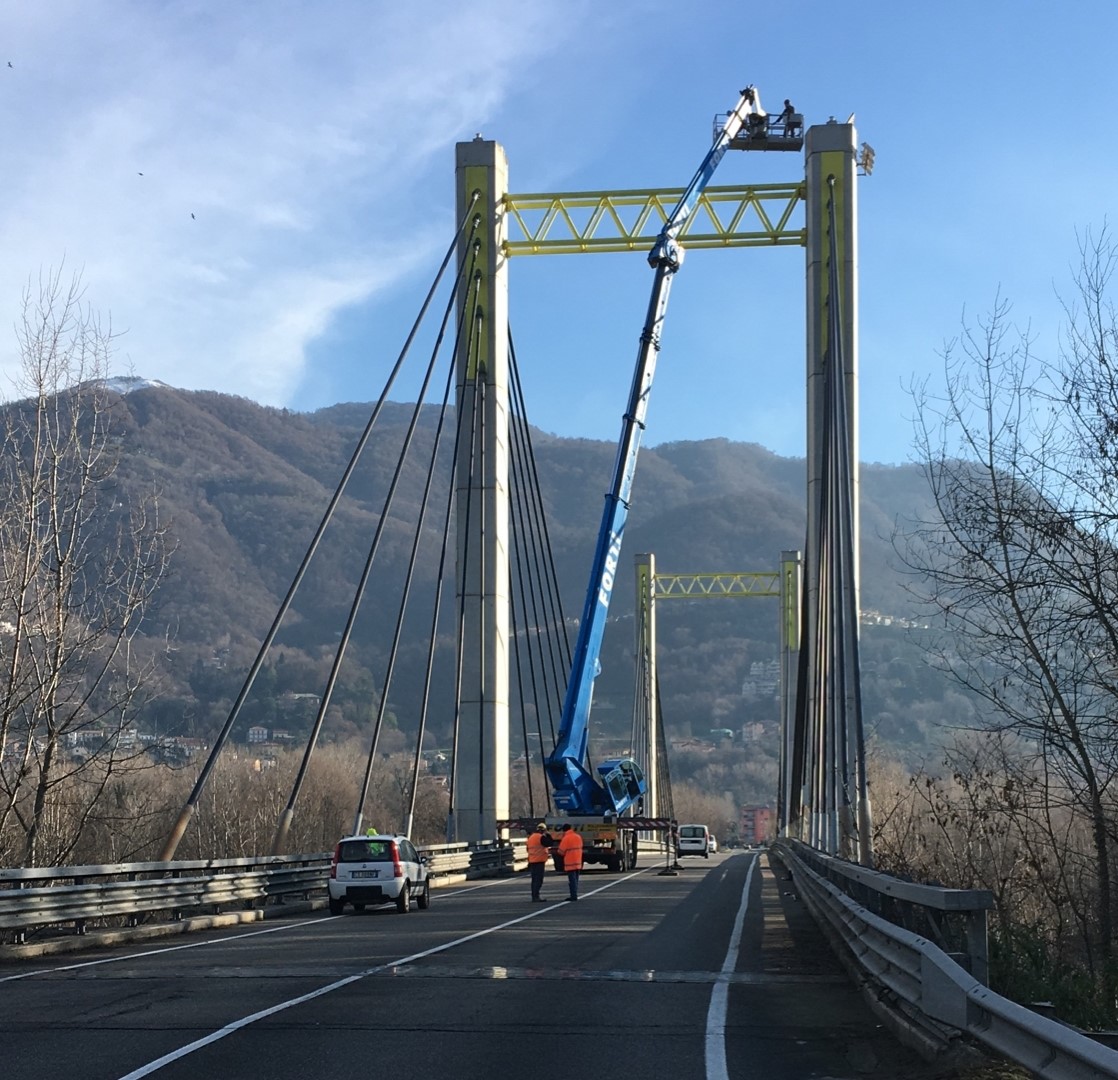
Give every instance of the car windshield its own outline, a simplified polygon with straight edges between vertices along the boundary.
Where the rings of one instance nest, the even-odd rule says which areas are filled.
[[[705,830],[702,826],[683,826],[680,830],[680,836],[684,838],[702,838]]]
[[[340,862],[392,861],[392,841],[382,840],[349,840],[341,842],[338,858]]]

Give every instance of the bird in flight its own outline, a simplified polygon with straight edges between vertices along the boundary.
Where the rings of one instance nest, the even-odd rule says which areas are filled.
[[[8,60],[7,64],[8,68],[12,68],[13,66],[12,62]]]
[[[196,220],[195,217],[195,215],[192,211],[191,216],[192,220]]]

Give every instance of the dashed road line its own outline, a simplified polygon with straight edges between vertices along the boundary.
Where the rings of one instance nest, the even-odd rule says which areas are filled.
[[[679,971],[652,969],[562,969],[491,966],[458,967],[445,965],[426,965],[401,967],[379,973],[398,978],[424,978],[504,981],[509,980],[603,982],[623,982],[712,985],[723,981],[731,985],[765,986],[771,985],[849,985],[842,975],[823,975],[756,972],[734,972],[693,970]]]
[[[128,1073],[119,1080],[139,1080],[258,1021],[318,998],[361,980],[445,951],[541,916],[557,909],[567,907],[568,903],[558,903],[545,906],[521,916],[397,960],[386,963],[338,980],[316,990],[236,1020],[213,1032]],[[648,869],[636,871],[585,893],[583,899],[587,899],[610,888],[648,872]]]

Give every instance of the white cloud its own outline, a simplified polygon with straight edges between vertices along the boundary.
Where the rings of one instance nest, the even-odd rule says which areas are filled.
[[[172,5],[76,0],[13,10],[0,105],[10,156],[0,207],[0,330],[14,325],[23,288],[45,266],[81,271],[92,306],[112,314],[124,368],[182,387],[218,389],[284,405],[300,381],[308,348],[342,310],[386,288],[447,241],[451,224],[450,146],[499,108],[522,66],[559,47],[578,22],[578,5],[557,16],[544,0],[518,4],[514,20],[500,1],[395,5],[370,2],[228,4],[217,0]],[[15,335],[0,333],[0,374],[15,362]]]

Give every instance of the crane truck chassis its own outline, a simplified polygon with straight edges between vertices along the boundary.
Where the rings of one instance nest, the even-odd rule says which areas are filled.
[[[549,815],[541,819],[533,818],[508,819],[496,822],[498,829],[508,829],[526,834],[533,832],[541,821],[556,838],[564,825],[569,825],[583,837],[583,865],[601,865],[611,872],[622,873],[636,868],[638,861],[638,839],[641,832],[662,833],[674,839],[676,823],[666,818],[617,817],[610,815],[575,815]],[[556,870],[562,870],[562,862],[554,851],[551,859]]]

